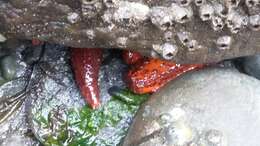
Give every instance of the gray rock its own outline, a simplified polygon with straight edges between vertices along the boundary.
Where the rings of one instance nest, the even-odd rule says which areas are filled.
[[[237,71],[229,69],[217,68],[219,69],[208,69],[187,74],[170,83],[165,87],[151,97],[141,108],[138,112],[135,118],[123,145],[126,146],[169,146],[176,145],[181,146],[185,145],[222,146],[252,146],[259,145],[260,141],[259,139],[260,133],[258,129],[260,129],[260,81],[247,75],[242,74]]]
[[[260,51],[259,43],[260,25],[260,8],[258,2],[243,3],[239,1],[232,2],[228,1],[194,1],[196,2],[177,0],[156,1],[146,0],[126,0],[122,1],[116,0],[78,0],[74,1],[68,0],[0,0],[0,33],[7,39],[14,38],[29,39],[33,38],[74,47],[105,48],[120,48],[136,50],[148,56],[158,55],[162,58],[172,60],[181,63],[208,62],[216,62],[224,59],[248,55],[252,55]]]
[[[38,83],[37,90],[32,91],[28,98],[32,99],[28,103],[29,112],[27,114],[28,118],[28,122],[32,131],[37,139],[44,144],[47,144],[46,140],[48,136],[55,137],[61,133],[57,130],[62,122],[62,120],[66,121],[67,113],[70,109],[79,110],[87,104],[83,98],[80,93],[78,87],[75,83],[73,72],[69,63],[69,49],[60,45],[56,45],[46,44],[43,56],[40,61],[41,63],[35,65],[35,72],[34,76],[36,76]],[[118,53],[111,53],[108,51],[104,51],[104,60],[99,73],[99,86],[102,104],[106,103],[111,97],[107,91],[110,87],[116,86],[125,87],[125,84],[122,80],[123,73],[128,67],[115,55]],[[113,140],[117,140],[117,137],[111,137],[111,133],[116,133],[118,129],[109,127],[96,136],[101,138],[96,142],[98,143],[104,139],[113,138]],[[43,122],[36,121],[42,117],[48,119],[52,126],[50,127],[43,125]],[[127,126],[129,118],[127,118],[117,125],[119,126]],[[75,134],[73,130],[70,134]]]
[[[17,59],[13,56],[6,56],[2,58],[1,57],[0,64],[1,72],[3,76],[6,80],[10,80],[14,78],[16,73],[17,65]]]
[[[30,128],[27,121],[27,112],[29,107],[27,103],[30,100],[27,95],[28,95],[30,85],[29,85],[29,77],[30,67],[19,57],[21,56],[20,51],[23,47],[13,49],[12,55],[15,55],[15,60],[12,58],[6,58],[11,56],[8,51],[0,50],[6,55],[1,61],[1,72],[4,72],[5,78],[1,77],[0,92],[0,146],[15,145],[25,145],[30,146],[34,145],[36,146],[38,142],[34,140],[35,139],[29,135],[32,135]]]
[[[260,79],[260,55],[254,55],[256,56],[251,56],[243,58],[242,61],[242,65],[241,63],[244,72],[259,79]]]

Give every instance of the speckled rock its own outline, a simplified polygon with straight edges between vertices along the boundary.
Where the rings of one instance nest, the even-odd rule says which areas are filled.
[[[241,60],[242,63],[241,64],[244,72],[259,79],[260,79],[260,55],[254,55],[256,56],[251,56],[243,58]]]
[[[255,52],[260,52],[260,14],[260,6],[259,1],[255,0],[236,1],[224,0],[198,0],[193,1],[189,0],[167,0],[163,1],[141,0],[73,0],[27,0],[23,1],[17,0],[2,0],[0,3],[0,35],[1,33],[0,42],[14,37],[24,39],[29,39],[36,38],[45,41],[58,43],[66,46],[96,48],[120,48],[136,50],[148,56],[158,57],[183,63],[206,62],[214,62],[229,58],[255,54]]]
[[[31,87],[29,82],[30,74],[30,67],[22,58],[21,51],[25,49],[23,45],[17,48],[13,48],[12,55],[4,46],[1,50],[1,54],[0,56],[5,55],[0,60],[1,67],[0,68],[1,73],[0,94],[0,146],[15,145],[19,146],[22,145],[32,146],[32,145],[36,146],[38,143],[32,136],[27,119],[27,112],[29,107],[27,103],[31,100],[26,98],[29,92]],[[10,55],[12,56],[10,59]]]
[[[85,106],[86,104],[79,91],[74,79],[73,73],[70,66],[69,61],[69,53],[68,48],[58,45],[46,44],[44,53],[41,59],[41,63],[35,65],[34,69],[35,75],[38,79],[37,86],[36,90],[32,91],[28,98],[32,98],[28,103],[29,111],[27,114],[28,118],[28,122],[31,127],[31,129],[37,139],[43,144],[47,144],[46,140],[48,136],[56,137],[61,132],[56,130],[65,119],[66,121],[66,115],[71,109],[78,110]],[[99,80],[99,84],[101,99],[102,104],[106,103],[111,97],[108,92],[108,89],[114,86],[126,87],[122,79],[123,71],[125,71],[127,66],[120,60],[118,56],[121,55],[117,50],[112,53],[108,51],[104,51],[104,60],[102,65],[100,69]],[[116,141],[113,143],[117,143],[117,137],[111,137],[111,133],[117,133],[116,129],[108,128],[96,136],[97,143],[103,139],[114,138],[112,139]],[[37,121],[41,117],[43,118],[48,117],[49,122],[52,126],[48,127],[44,126],[42,122]],[[129,116],[120,122],[117,127],[128,125]],[[73,134],[72,138],[76,137],[74,131],[71,129],[68,135]],[[59,145],[63,145],[60,142]],[[69,137],[67,140],[69,141]]]
[[[171,146],[175,145],[182,146],[186,145],[221,146],[250,146],[259,145],[260,141],[259,139],[260,133],[257,129],[260,129],[260,81],[254,78],[238,72],[232,69],[214,68],[216,69],[208,69],[187,74],[173,81],[157,93],[154,94],[142,107],[137,114],[126,138],[123,145],[126,146]]]

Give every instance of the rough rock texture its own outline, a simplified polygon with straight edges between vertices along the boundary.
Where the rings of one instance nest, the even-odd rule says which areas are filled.
[[[192,145],[219,146],[227,146],[231,145],[236,146],[249,146],[258,145],[260,141],[258,137],[260,136],[260,132],[254,129],[260,129],[260,120],[259,116],[260,110],[260,81],[256,79],[240,73],[237,71],[229,69],[207,69],[200,71],[186,74],[178,79],[172,82],[160,91],[154,94],[139,110],[129,131],[128,135],[125,139],[124,146],[153,146],[151,145],[169,146],[176,145],[181,146]]]
[[[29,127],[30,127],[27,121],[28,119],[27,113],[29,109],[28,103],[31,99],[26,97],[31,91],[33,87],[31,83],[33,82],[31,77],[31,67],[23,58],[22,52],[26,46],[22,45],[17,48],[13,48],[12,52],[8,52],[11,50],[3,49],[0,50],[0,72],[1,72],[0,76],[1,80],[0,85],[0,146],[16,145],[18,146],[22,145],[26,145],[30,146],[34,145],[36,146],[38,142],[33,138]]]
[[[155,0],[126,0],[124,1],[116,0],[24,0],[0,0],[0,32],[2,40],[13,37],[25,39],[36,38],[45,41],[53,42],[75,47],[123,48],[137,50],[148,56],[158,57],[183,63],[200,62],[213,62],[234,57],[250,55],[260,52],[260,34],[259,30],[260,18],[259,13],[260,5],[258,0],[215,0],[211,1],[201,0],[167,0],[163,1]]]
[[[84,99],[82,98],[74,80],[73,74],[69,62],[69,49],[61,45],[55,45],[46,43],[45,45],[32,46],[26,42],[22,42],[20,43],[12,41],[10,45],[6,44],[0,48],[0,146],[15,146],[37,146],[43,141],[43,137],[54,131],[47,131],[49,127],[41,127],[40,124],[34,121],[37,116],[42,114],[46,116],[50,111],[59,109],[58,107],[62,107],[61,109],[80,108],[85,105]],[[124,88],[126,86],[122,79],[127,67],[120,58],[121,52],[114,50],[107,51],[104,51],[104,60],[100,70],[99,79],[100,91],[102,104],[106,103],[112,96],[108,93],[108,89],[114,86],[118,86]],[[16,73],[13,79],[15,80],[2,82],[7,70],[14,70],[10,60],[6,61],[6,57],[12,55],[17,57]],[[117,131],[111,128],[106,128],[109,130],[104,130],[99,136],[102,138],[106,139],[110,138],[115,144],[122,138],[114,137],[111,139],[110,135],[112,132],[116,133]],[[129,126],[128,122],[132,117],[132,115],[123,120],[117,127]],[[55,115],[53,121],[54,124],[58,125],[60,121],[55,121]],[[12,51],[9,47],[13,48]]]

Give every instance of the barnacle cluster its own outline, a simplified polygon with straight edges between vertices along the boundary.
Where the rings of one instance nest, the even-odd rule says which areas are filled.
[[[169,60],[173,59],[178,54],[178,50],[183,47],[192,52],[198,50],[199,48],[203,48],[203,44],[200,44],[192,34],[192,32],[180,30],[176,25],[180,26],[192,23],[195,19],[199,19],[203,23],[210,24],[211,28],[216,32],[224,32],[227,34],[221,36],[215,40],[211,47],[218,47],[215,49],[224,50],[230,49],[233,41],[232,37],[230,33],[236,34],[246,29],[250,29],[255,31],[259,30],[260,17],[259,14],[259,0],[246,0],[248,1],[233,0],[173,0],[169,2],[169,5],[153,5],[148,2],[136,2],[113,0],[103,0],[103,6],[99,1],[91,0],[93,1],[82,0],[82,11],[83,15],[92,16],[92,10],[100,9],[104,7],[105,11],[100,15],[104,23],[108,24],[108,27],[111,32],[116,27],[126,27],[135,28],[141,25],[145,25],[150,23],[165,33],[161,44],[153,44],[153,49],[151,53],[154,57],[155,53],[165,59]],[[130,36],[123,35],[125,36],[117,36],[116,42],[117,46],[124,47],[128,46],[128,40],[131,39]],[[230,30],[226,33],[226,29]]]
[[[102,10],[103,6],[103,4],[98,0],[81,0],[81,7],[82,15],[87,18],[92,18],[96,16],[97,16],[98,13]]]
[[[256,36],[259,35],[260,25],[260,7],[259,0],[168,0],[164,1],[142,0],[79,0],[75,1],[63,0],[44,0],[40,1],[28,0],[24,2],[20,2],[16,0],[9,1],[0,1],[0,19],[4,21],[0,25],[0,41],[13,37],[36,38],[41,40],[48,41],[75,47],[108,48],[120,48],[138,51],[144,55],[150,55],[175,61],[184,63],[199,62],[209,62],[246,55],[252,55],[258,47],[259,41]],[[219,45],[219,41],[224,36],[229,36],[232,41],[226,41],[226,43]],[[181,37],[181,33],[188,34],[184,42]],[[168,45],[163,44],[170,44],[176,49],[169,49]],[[164,53],[173,50],[170,56]],[[248,49],[248,52],[239,51],[244,48]],[[158,51],[157,48],[165,49],[168,51]],[[249,42],[243,46],[241,42]],[[221,45],[230,47],[219,47]]]
[[[165,29],[164,25],[165,26],[169,26],[175,23],[183,23],[187,22],[192,19],[195,11],[194,8],[198,9],[200,18],[203,21],[212,21],[213,25],[213,29],[219,30],[219,28],[214,28],[217,27],[223,28],[226,23],[230,29],[233,33],[237,33],[239,31],[232,31],[242,28],[242,26],[247,25],[249,15],[248,17],[244,11],[250,11],[250,9],[256,11],[259,6],[259,1],[246,1],[247,7],[249,10],[242,9],[241,2],[238,0],[215,0],[211,1],[201,0],[194,0],[194,5],[191,0],[174,0],[170,6],[155,6],[149,7],[145,4],[136,2],[121,1],[111,0],[113,1],[104,0],[103,2],[107,9],[115,8],[112,15],[114,16],[110,19],[114,19],[116,22],[122,20],[137,20],[131,22],[135,23],[138,21],[144,21],[150,19],[152,23],[156,26],[160,28]]]
[[[161,55],[164,59],[169,60],[173,59],[176,55],[178,52],[178,47],[176,45],[169,43],[165,43],[161,45],[156,44],[158,45],[153,45],[154,51],[156,51],[151,53],[156,53]],[[153,54],[152,54],[152,56],[157,56]]]
[[[198,46],[198,42],[195,40],[190,32],[182,31],[180,32],[179,33],[178,31],[177,36],[179,40],[182,44],[183,45],[188,48],[189,51],[195,51]]]

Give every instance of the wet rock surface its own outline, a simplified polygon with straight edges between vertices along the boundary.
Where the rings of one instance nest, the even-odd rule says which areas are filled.
[[[1,50],[2,56],[0,60],[1,64],[1,72],[0,101],[0,132],[1,135],[0,140],[0,145],[6,146],[9,145],[37,145],[38,142],[34,139],[32,134],[30,130],[30,127],[27,121],[28,120],[27,113],[29,107],[27,103],[31,99],[27,98],[30,91],[31,87],[29,80],[31,76],[30,67],[22,58],[21,52],[26,48],[22,45],[16,49],[16,51],[10,53],[8,50]]]
[[[169,60],[177,61],[181,63],[206,62],[214,62],[229,58],[255,54],[260,51],[259,42],[260,6],[259,1],[246,0],[242,1],[217,0],[211,1],[188,1],[176,0],[172,1],[128,0],[122,1],[114,0],[110,1],[106,0],[96,0],[92,1],[82,0],[70,1],[72,0],[28,0],[24,1],[14,0],[2,0],[0,3],[0,41],[15,37],[16,38],[29,39],[36,38],[45,41],[52,42],[74,47],[103,48],[120,48],[137,50],[142,53],[148,56],[159,57]]]
[[[52,44],[41,44],[37,46],[33,46],[28,42],[11,41],[6,44],[0,44],[0,75],[1,79],[0,94],[0,145],[22,145],[35,146],[43,144],[48,145],[54,144],[59,145],[64,145],[72,141],[73,138],[77,137],[75,145],[117,145],[124,136],[134,114],[137,110],[140,103],[138,95],[135,100],[130,100],[126,98],[110,100],[112,96],[107,92],[111,87],[116,86],[123,88],[127,87],[122,80],[124,72],[129,68],[122,61],[120,52],[116,50],[105,50],[103,63],[100,70],[99,79],[100,90],[102,104],[105,105],[100,111],[92,112],[85,106],[85,102],[81,96],[75,82],[71,68],[68,47]],[[239,138],[238,142],[244,145],[254,145],[259,141],[253,136],[260,136],[252,132],[250,128],[258,128],[258,111],[259,81],[242,74],[235,70],[233,63],[230,60],[217,64],[224,69],[208,69],[192,74],[188,74],[174,82],[160,92],[155,94],[146,104],[152,106],[143,106],[139,112],[137,118],[142,114],[142,118],[146,120],[147,127],[138,127],[136,137],[141,138],[144,130],[148,136],[144,138],[144,143],[140,142],[140,145],[151,145],[164,143],[164,145],[171,144],[175,144],[182,145],[186,143],[193,144],[209,144],[234,142],[233,138]],[[81,135],[85,126],[94,127],[94,132],[89,135]],[[105,128],[96,134],[95,129],[101,128]],[[105,120],[100,122],[98,119],[105,115]],[[64,129],[67,137],[61,137]],[[243,137],[238,137],[240,132],[244,132]],[[65,128],[67,118],[70,125]],[[132,141],[132,137],[128,136],[126,140]],[[84,116],[76,117],[82,112]],[[130,130],[129,136],[133,134],[133,130]],[[233,70],[226,70],[227,67],[231,67]],[[86,119],[90,121],[95,121],[92,123],[86,122]],[[247,127],[248,123],[252,123],[251,127]],[[231,127],[225,127],[227,122]],[[46,118],[48,124],[44,126]],[[102,123],[109,125],[106,128]],[[70,135],[75,133],[81,136]],[[80,126],[77,122],[81,123],[84,126]],[[138,122],[141,126],[143,121]],[[122,103],[127,100],[129,103]],[[171,97],[176,95],[176,99]],[[212,96],[212,100],[207,97]],[[115,114],[115,118],[110,116]],[[198,120],[198,116],[203,117]],[[235,131],[230,132],[230,128]],[[252,134],[250,138],[247,134]],[[154,135],[158,138],[153,139]],[[209,121],[207,124],[203,121]],[[243,141],[246,138],[248,142]],[[163,127],[162,131],[159,130]]]
[[[232,69],[217,68],[213,68],[197,72],[189,73],[173,81],[157,93],[154,94],[139,110],[135,118],[123,145],[128,146],[145,146],[156,145],[160,146],[179,145],[202,145],[209,146],[216,145],[223,146],[232,145],[236,146],[253,145],[259,145],[259,132],[255,130],[260,128],[259,120],[260,104],[260,81],[254,78],[240,73]]]
[[[65,48],[53,45],[49,45],[42,60],[47,62],[49,66],[45,66],[47,69],[41,69],[39,71],[40,75],[43,70],[45,72],[45,76],[41,77],[40,80],[38,90],[34,92],[30,95],[33,100],[30,102],[29,121],[34,134],[44,145],[63,145],[67,144],[74,145],[102,145],[102,143],[108,145],[116,145],[122,139],[116,135],[125,135],[119,130],[128,125],[129,119],[133,115],[122,110],[122,112],[125,116],[123,120],[116,127],[109,126],[104,130],[95,136],[89,136],[94,133],[87,133],[88,131],[84,134],[84,126],[87,128],[93,124],[93,127],[98,126],[99,120],[105,120],[100,118],[98,111],[92,111],[85,107],[85,102],[80,93],[75,83],[68,58],[68,50]],[[111,97],[107,91],[113,86],[126,87],[122,79],[122,74],[126,67],[120,60],[115,57],[116,52],[112,53],[106,52],[105,55],[104,63],[101,67],[99,78],[100,89],[102,104],[105,104]],[[90,119],[86,115],[86,119],[75,114],[81,114],[84,112],[94,113]],[[67,138],[60,138],[64,131],[69,134]],[[62,127],[66,122],[70,123],[66,127]],[[82,122],[82,128],[76,124],[77,123]],[[98,123],[91,123],[87,120],[92,120]],[[81,111],[82,107],[86,110]],[[47,68],[52,68],[52,70],[48,70]],[[46,124],[47,120],[50,125]],[[57,142],[53,139],[58,139]],[[111,108],[114,106],[110,104]],[[93,120],[95,117],[97,121]],[[44,65],[39,67],[44,67]],[[73,111],[71,115],[71,110]]]
[[[3,76],[4,81],[0,88],[0,128],[1,130],[0,145],[19,145],[34,146],[42,144],[47,145],[57,145],[51,138],[63,139],[58,137],[61,131],[57,131],[62,123],[66,120],[67,114],[71,109],[76,114],[80,111],[92,116],[90,120],[96,122],[95,119],[104,120],[102,116],[98,115],[99,111],[94,112],[86,107],[86,104],[79,91],[74,79],[70,64],[69,49],[63,46],[51,44],[32,46],[26,43],[11,51],[7,49],[9,45],[5,45],[1,46],[0,65],[4,60],[11,55],[17,58],[8,58],[10,62],[5,63],[0,68],[0,73],[5,72],[8,78]],[[117,145],[124,136],[135,111],[137,110],[137,106],[124,104],[119,100],[114,100],[105,106],[104,113],[109,114],[118,114],[117,118],[112,120],[116,125],[107,125],[98,135],[91,138],[81,136],[85,140],[74,141],[79,143],[75,145],[86,145],[87,142],[96,145],[100,144]],[[100,91],[102,104],[106,104],[111,99],[111,95],[108,93],[108,89],[114,86],[124,88],[125,84],[122,79],[124,73],[127,67],[120,58],[120,51],[104,51],[104,60],[100,70],[99,79]],[[68,121],[73,124],[73,120],[82,121],[85,127],[92,124],[98,128],[97,123],[90,123],[90,121],[84,121],[86,117],[75,119],[76,115],[69,115],[70,118],[75,118]],[[69,133],[80,132],[85,131],[75,124]],[[49,122],[49,126],[43,126],[45,121],[40,118],[47,118]],[[68,142],[72,138],[79,138],[79,136],[68,136]],[[64,141],[60,141],[58,145],[62,145],[66,144],[66,137]],[[9,64],[14,62],[17,64],[14,66]],[[115,113],[108,113],[112,110]],[[108,115],[107,118],[113,118]]]
[[[259,79],[260,79],[260,55],[254,55],[256,56],[251,56],[240,59],[240,64],[242,68],[241,69],[246,73]]]

